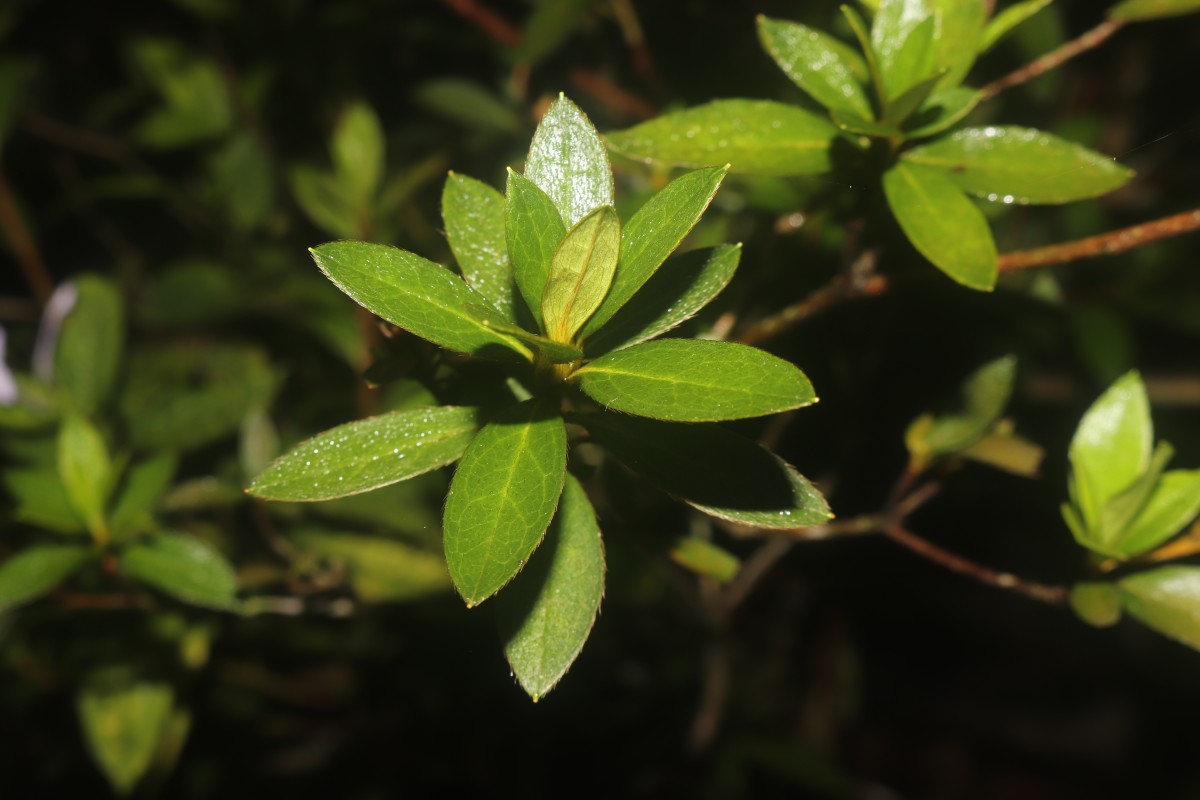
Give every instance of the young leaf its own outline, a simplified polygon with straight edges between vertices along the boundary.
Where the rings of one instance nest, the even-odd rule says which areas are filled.
[[[311,250],[318,266],[335,285],[361,305],[381,317],[435,344],[469,354],[502,357],[516,349],[512,340],[487,329],[462,308],[467,304],[485,302],[483,297],[472,290],[457,276],[443,267],[409,252],[388,246],[362,242],[340,241],[325,244]]]
[[[157,454],[135,463],[126,472],[117,490],[110,521],[113,534],[117,537],[150,523],[150,513],[168,488],[175,473],[178,462],[176,455],[168,452]]]
[[[1130,484],[1104,502],[1099,520],[1092,533],[1100,546],[1099,550],[1117,557],[1126,557],[1125,553],[1118,543],[1134,518],[1145,506],[1167,464],[1174,454],[1174,448],[1165,442],[1159,442],[1152,454],[1149,467]]]
[[[606,151],[595,128],[585,114],[561,93],[544,115],[535,133],[526,162],[525,176],[545,192],[559,211],[566,226],[571,228],[596,208],[613,205],[613,178]]]
[[[960,411],[938,415],[925,414],[908,427],[905,438],[915,462],[923,463],[933,457],[962,451],[978,441],[995,426],[1008,402],[1015,378],[1016,360],[1014,356],[1007,356],[988,363],[974,372],[965,382],[962,388],[963,401]]]
[[[1054,0],[1020,0],[1006,8],[989,20],[984,29],[978,49],[978,54],[982,54],[988,51],[1002,38],[1018,26],[1036,14],[1050,4]]]
[[[1004,202],[1057,204],[1097,196],[1121,187],[1134,173],[1109,158],[1044,132],[1027,128],[990,126],[981,128],[967,128],[904,153],[903,158],[906,162],[938,169],[958,186],[979,196]]]
[[[670,423],[610,414],[591,414],[577,418],[593,438],[629,469],[683,501],[715,517],[754,527],[785,529],[822,524],[832,516],[821,494],[795,469],[759,445],[714,425]]]
[[[1145,625],[1194,649],[1200,649],[1200,616],[1195,612],[1200,606],[1200,566],[1173,565],[1139,572],[1117,582],[1125,609]]]
[[[605,408],[658,419],[689,422],[729,420],[761,416],[813,404],[817,399],[808,380],[802,372],[790,363],[756,348],[728,342],[676,339],[666,339],[632,346],[595,359],[573,374],[581,389]]]
[[[55,381],[62,387],[71,406],[82,415],[91,416],[101,409],[111,394],[116,381],[124,339],[124,306],[120,295],[112,282],[98,276],[86,275],[73,280],[75,300],[63,322],[58,338],[54,362]]]
[[[539,325],[543,323],[541,305],[542,298],[554,254],[566,233],[566,227],[552,200],[531,180],[509,169],[507,185],[506,242],[516,284],[529,310]]]
[[[1109,10],[1108,14],[1110,18],[1127,22],[1144,21],[1184,15],[1200,11],[1200,0],[1126,0]]]
[[[1096,627],[1108,627],[1119,621],[1121,614],[1121,593],[1113,584],[1100,582],[1074,584],[1070,590],[1069,601],[1072,610],[1087,623]]]
[[[93,558],[94,552],[89,548],[67,545],[35,545],[19,551],[0,562],[0,614],[31,601],[46,593]]]
[[[998,272],[995,244],[985,219],[979,209],[942,172],[901,161],[892,166],[883,176],[883,185],[889,206],[908,239],[932,263],[956,281],[970,288],[989,292],[994,286]]]
[[[553,256],[541,303],[544,326],[549,337],[557,342],[568,343],[600,305],[612,282],[621,246],[620,220],[612,206],[602,206],[581,219],[565,236]]]
[[[727,171],[725,166],[692,171],[673,180],[646,202],[629,220],[622,231],[619,261],[611,287],[597,310],[587,321],[582,330],[583,338],[597,330],[631,299],[652,276],[699,220],[715,194]]]
[[[94,672],[85,683],[77,698],[77,708],[84,737],[92,757],[117,795],[128,796],[150,767],[170,718],[174,702],[173,689],[169,684],[136,679],[125,670],[118,668]]]
[[[442,214],[448,240],[465,282],[510,322],[517,321],[514,294],[516,290],[513,268],[509,260],[506,236],[506,204],[504,196],[488,185],[469,177],[451,172],[447,178],[442,195]]]
[[[652,339],[684,322],[708,304],[730,281],[738,265],[741,253],[741,245],[722,245],[715,248],[692,251],[669,259],[627,303],[585,343],[589,355],[595,356]]]
[[[562,418],[535,400],[526,401],[503,412],[481,430],[465,453],[449,486],[443,518],[446,561],[454,585],[470,607],[493,595],[517,574],[540,542],[552,518],[562,490],[566,463],[566,433]]]
[[[840,9],[849,26],[854,34],[864,57],[870,82],[881,105],[886,100],[885,83],[881,69],[879,57],[871,40],[871,35],[863,18],[853,7],[847,4],[841,4]]]
[[[802,175],[824,173],[831,169],[829,152],[838,130],[825,119],[792,105],[770,101],[734,99],[714,101],[691,109],[661,115],[626,130],[607,134],[607,143],[618,154],[649,163],[659,161],[682,166],[699,167],[730,163],[732,171],[773,176]]]
[[[698,575],[706,577],[723,584],[730,583],[740,570],[741,564],[739,559],[728,551],[707,540],[692,536],[680,536],[673,542],[668,554],[672,561]]]
[[[101,434],[93,425],[81,416],[71,414],[64,417],[59,433],[57,449],[59,474],[72,506],[87,523],[89,530],[97,541],[104,541],[108,535],[106,515],[107,504],[116,477],[107,447]]]
[[[834,38],[822,32],[797,23],[772,19],[761,15],[757,18],[759,39],[766,51],[794,83],[819,103],[829,109],[845,110],[864,118],[873,119],[871,104],[861,83],[867,73],[866,65],[858,54]]]
[[[189,604],[222,610],[231,610],[237,606],[237,579],[233,568],[223,555],[198,539],[185,535],[163,533],[130,545],[120,554],[119,561],[122,571],[127,575],[170,596]]]
[[[594,624],[603,595],[605,567],[603,545],[594,512],[583,488],[575,478],[568,473],[557,513],[547,532],[545,540],[522,573],[508,590],[497,599],[497,611],[506,657],[518,682],[535,702],[549,692],[565,674],[580,652]]]
[[[1139,374],[1133,370],[1117,380],[1085,413],[1072,439],[1069,455],[1073,470],[1076,502],[1087,530],[1095,530],[1101,517],[1101,511],[1108,500],[1134,482],[1150,465],[1153,434],[1147,395]]]
[[[404,480],[451,463],[461,458],[478,428],[476,409],[442,406],[389,413],[344,424],[314,436],[274,461],[247,489],[250,494],[269,500],[316,501],[357,494]]]
[[[358,598],[366,603],[405,602],[439,594],[449,589],[450,581],[441,556],[391,539],[338,532],[301,531],[291,538],[300,550],[335,559],[345,567],[350,584]]]
[[[985,4],[974,0],[934,0],[937,28],[934,41],[933,68],[944,73],[940,86],[947,89],[958,86],[975,62],[986,21]]]
[[[335,172],[346,193],[360,209],[367,208],[383,176],[384,166],[384,135],[378,118],[370,106],[362,102],[357,102],[350,105],[340,117],[331,142],[331,153]]]
[[[582,350],[571,344],[556,341],[540,335],[531,333],[513,323],[509,322],[493,309],[486,306],[470,305],[465,308],[477,319],[491,329],[514,338],[552,363],[569,363],[579,360],[584,356]]]
[[[1164,473],[1160,476],[1148,498],[1135,517],[1114,543],[1114,547],[1127,557],[1133,557],[1154,549],[1176,535],[1200,513],[1200,470],[1172,470]]]
[[[943,131],[957,123],[973,110],[982,99],[982,93],[964,86],[938,91],[926,99],[922,106],[913,114],[905,120],[904,136],[911,140],[930,136]]]

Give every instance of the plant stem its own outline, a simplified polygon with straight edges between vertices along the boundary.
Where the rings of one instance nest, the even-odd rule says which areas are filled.
[[[1070,262],[1075,260],[1119,253],[1166,238],[1200,230],[1200,208],[1168,217],[1075,241],[1022,251],[1017,251],[1001,255],[998,262],[1001,273]]]
[[[1026,82],[1040,76],[1073,58],[1101,44],[1124,26],[1124,22],[1119,20],[1107,20],[1073,40],[1064,44],[1021,68],[980,88],[981,100],[987,100],[1004,90]]]
[[[20,213],[6,176],[0,171],[0,228],[6,237],[31,289],[39,304],[44,306],[49,300],[54,290],[54,283],[47,268],[38,245],[29,227]]]
[[[516,27],[490,9],[475,0],[442,0],[443,4],[475,25],[497,42],[508,47],[515,47],[520,43],[521,33]]]

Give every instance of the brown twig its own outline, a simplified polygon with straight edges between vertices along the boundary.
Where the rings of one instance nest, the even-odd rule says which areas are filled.
[[[847,300],[864,296],[876,296],[887,289],[887,279],[874,275],[861,279],[852,273],[840,274],[801,300],[757,322],[739,334],[735,341],[745,344],[755,344],[775,336],[798,325],[808,318],[825,309]],[[873,251],[868,251],[862,255],[874,259]]]
[[[521,36],[520,30],[490,9],[475,0],[442,0],[443,4],[469,21],[498,43],[508,47],[516,47],[520,42]]]
[[[999,257],[999,271],[1003,273],[1069,262],[1077,260],[1119,253],[1166,238],[1200,230],[1200,208],[1168,217],[1079,240],[1034,249],[1003,254]]]
[[[123,165],[129,166],[133,158],[133,153],[122,140],[92,131],[76,128],[36,112],[26,112],[21,119],[22,124],[26,131],[44,140],[69,150],[87,154]]]
[[[8,240],[13,253],[31,289],[39,304],[44,306],[49,300],[54,290],[54,282],[50,275],[37,242],[19,210],[6,176],[0,170],[0,228]]]
[[[569,72],[567,81],[600,101],[624,114],[639,119],[647,119],[656,115],[658,111],[654,105],[632,93],[618,86],[606,77],[591,71],[576,67]]]
[[[1088,50],[1095,48],[1123,27],[1124,23],[1119,20],[1107,20],[1077,38],[1066,43],[1015,71],[984,86],[979,90],[984,101],[1004,90],[1026,82],[1040,76]]]

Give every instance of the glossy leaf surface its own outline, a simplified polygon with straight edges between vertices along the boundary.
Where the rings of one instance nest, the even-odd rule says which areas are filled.
[[[1145,625],[1194,649],[1200,649],[1200,566],[1171,565],[1136,573],[1118,582],[1125,609]]]
[[[558,510],[543,542],[522,573],[497,600],[497,610],[506,657],[519,684],[535,701],[544,696],[556,685],[577,657],[590,633],[599,610],[604,588],[605,565],[603,545],[594,512],[583,488],[575,478],[568,473]]]
[[[668,339],[634,345],[595,359],[573,374],[582,390],[605,408],[658,419],[678,421],[716,421],[755,417],[801,407],[817,401],[812,386],[802,372],[790,363],[756,348],[728,342]]]
[[[987,291],[993,288],[998,272],[995,244],[986,221],[981,212],[948,177],[939,171],[902,161],[890,168],[883,176],[883,185],[889,206],[907,237],[921,254],[953,279],[970,288]]]
[[[561,94],[544,115],[535,133],[526,162],[525,176],[545,192],[559,211],[565,225],[570,228],[598,207],[613,205],[613,179],[605,147],[591,122],[575,104]]]
[[[933,14],[932,0],[882,0],[872,22],[870,33],[870,43],[876,57],[886,90],[887,99],[891,99],[917,81],[927,76],[932,53],[926,44],[923,54],[918,54],[913,46],[906,47],[913,32]],[[915,55],[924,55],[927,60],[924,64],[914,61]],[[930,27],[927,34],[927,41],[932,41],[934,30]]]
[[[873,118],[873,108],[860,80],[868,70],[859,55],[836,39],[822,32],[797,23],[758,16],[758,36],[765,50],[796,85],[826,108],[846,110],[864,118]]]
[[[714,425],[671,423],[610,414],[589,414],[578,419],[596,441],[633,472],[709,515],[753,527],[783,529],[821,524],[832,516],[819,491],[792,467],[756,443]]]
[[[166,683],[137,679],[119,668],[92,674],[77,697],[77,708],[85,741],[94,760],[117,795],[128,796],[151,766],[174,706],[174,693],[172,687]]]
[[[461,458],[478,428],[476,409],[442,406],[389,413],[352,422],[330,429],[307,440],[273,462],[247,489],[250,494],[270,500],[315,501],[347,496],[389,485],[449,464]]]
[[[0,565],[0,614],[33,600],[49,591],[67,577],[75,572],[93,557],[93,551],[89,548],[65,545],[34,545],[21,550],[7,557]]]
[[[906,162],[939,169],[958,186],[981,197],[1008,203],[1063,203],[1097,196],[1116,189],[1129,180],[1133,173],[1107,157],[1044,132],[1029,128],[990,126],[960,130],[929,144],[907,151],[903,157]]]
[[[621,226],[615,210],[610,206],[602,206],[586,216],[568,232],[554,253],[541,301],[542,318],[547,335],[556,342],[570,343],[584,323],[600,305],[609,289],[616,271],[621,244]]]
[[[698,222],[714,196],[727,171],[724,166],[691,171],[670,182],[646,202],[626,223],[621,234],[620,257],[612,284],[599,307],[583,327],[583,337],[597,330],[634,297]]]
[[[460,270],[467,284],[508,320],[516,321],[514,299],[516,288],[512,265],[509,260],[506,235],[506,204],[504,196],[491,187],[468,176],[450,173],[444,186],[442,197],[442,214],[448,240]]]
[[[506,410],[482,429],[469,446],[456,471],[448,491],[443,520],[446,561],[454,586],[471,607],[494,594],[518,573],[541,540],[553,516],[563,486],[566,462],[566,433],[562,418],[532,399]]]
[[[484,298],[469,288],[459,277],[443,267],[409,252],[387,246],[362,242],[340,241],[319,246],[311,251],[319,267],[335,285],[361,305],[381,317],[418,336],[441,346],[469,354],[503,356],[511,347],[511,341],[482,325],[462,308],[467,304],[485,302]]]
[[[732,171],[764,175],[803,175],[827,172],[831,167],[829,152],[838,130],[825,119],[792,105],[772,101],[734,99],[716,101],[683,111],[668,113],[623,131],[606,135],[610,148],[623,156],[647,162],[659,161],[682,166],[699,167],[730,163]]]
[[[507,189],[506,242],[516,284],[529,310],[540,326],[542,322],[541,302],[553,257],[567,230],[553,201],[535,184],[524,176],[509,170]]]
[[[224,556],[202,541],[188,535],[163,533],[131,545],[120,554],[119,563],[125,574],[170,596],[189,604],[222,610],[229,610],[237,607],[237,579],[232,567]]]

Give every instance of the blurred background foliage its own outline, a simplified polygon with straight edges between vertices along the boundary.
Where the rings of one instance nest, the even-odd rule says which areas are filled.
[[[281,450],[315,432],[371,412],[426,404],[437,386],[432,349],[409,337],[390,337],[319,275],[305,248],[338,237],[398,244],[450,263],[437,206],[447,169],[501,185],[550,99],[566,90],[603,132],[721,96],[805,101],[757,45],[755,12],[842,34],[836,2],[589,1],[292,0],[93,3],[80,0],[13,0],[0,9],[0,324],[23,404],[0,410],[1,558],[42,543],[76,546],[87,533],[119,543],[46,597],[0,617],[0,765],[4,796],[73,796],[133,788],[139,796],[373,798],[483,789],[535,795],[830,797],[1194,797],[1200,790],[1192,714],[1200,710],[1196,653],[1129,623],[1097,632],[1064,612],[950,574],[875,536],[765,546],[702,527],[680,506],[613,471],[597,501],[610,564],[607,596],[589,647],[555,694],[535,707],[510,681],[487,610],[467,612],[447,588],[437,525],[446,476],[440,473],[365,496],[305,507],[249,503],[241,487]],[[978,365],[1010,352],[1021,366],[1009,417],[1048,454],[1036,481],[968,465],[913,522],[932,540],[988,565],[1050,583],[1072,583],[1088,570],[1056,510],[1065,493],[1067,443],[1082,411],[1115,376],[1134,366],[1147,376],[1158,434],[1176,444],[1179,464],[1200,465],[1200,278],[1196,238],[1178,238],[1116,257],[1006,277],[992,296],[961,290],[919,262],[896,228],[884,239],[880,271],[905,278],[885,296],[838,304],[761,345],[803,367],[823,401],[791,420],[740,423],[821,484],[839,517],[876,510],[905,464],[905,426],[945,400]],[[1192,91],[1200,24],[1191,17],[1126,29],[1106,45],[981,107],[971,121],[1036,126],[1115,156],[1139,177],[1102,200],[1052,208],[987,206],[1001,252],[1086,236],[1200,206],[1200,110]],[[849,234],[841,216],[857,188],[826,177],[789,180],[730,178],[690,243],[745,242],[742,268],[730,288],[692,328],[751,323],[817,290],[840,272]],[[967,81],[978,86],[1099,23],[1098,3],[1066,0],[1049,7],[987,54]],[[102,442],[79,487],[55,478],[56,416],[69,407]],[[618,201],[636,207],[668,174],[617,160]],[[170,571],[180,541],[221,563],[203,574]],[[68,280],[77,301],[65,324],[41,307]],[[80,492],[118,498],[100,522],[80,515]],[[754,590],[728,615],[715,599],[727,580]],[[236,588],[245,613],[220,613]]]

